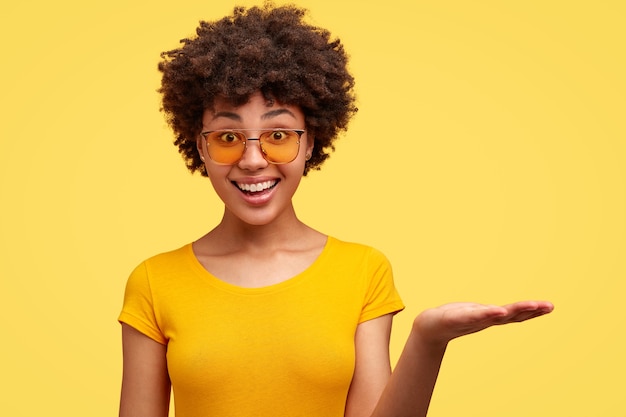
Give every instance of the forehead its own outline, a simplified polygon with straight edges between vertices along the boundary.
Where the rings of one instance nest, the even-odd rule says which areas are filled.
[[[299,106],[293,105],[285,105],[274,99],[265,97],[259,93],[250,96],[246,102],[240,104],[224,98],[216,98],[212,106],[204,111],[203,122],[208,123],[218,120],[228,120],[241,122],[270,120],[276,118],[283,118],[292,119],[298,121],[304,120],[304,116]]]

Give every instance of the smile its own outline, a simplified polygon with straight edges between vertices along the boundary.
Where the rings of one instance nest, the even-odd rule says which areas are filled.
[[[278,182],[277,180],[273,180],[269,181],[266,181],[258,183],[251,183],[253,184],[245,183],[238,183],[234,182],[235,185],[242,191],[249,193],[260,192],[271,188],[275,186]]]

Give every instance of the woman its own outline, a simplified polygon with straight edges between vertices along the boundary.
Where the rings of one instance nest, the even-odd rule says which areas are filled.
[[[354,113],[353,79],[346,69],[347,59],[339,40],[332,40],[328,32],[304,23],[304,11],[292,6],[235,9],[233,15],[216,22],[201,22],[195,38],[182,40],[183,47],[165,53],[159,67],[162,77],[163,108],[177,137],[176,143],[190,170],[208,177],[225,206],[222,221],[200,239],[179,249],[150,258],[135,269],[128,281],[122,314],[124,364],[120,416],[167,416],[172,386],[178,416],[425,416],[447,343],[454,338],[495,325],[526,320],[552,311],[550,302],[527,301],[501,307],[465,303],[447,305],[425,311],[416,318],[404,350],[394,371],[390,371],[389,342],[393,315],[404,308],[395,288],[387,259],[379,252],[363,245],[342,242],[310,228],[298,219],[291,200],[303,175],[323,164],[336,139]],[[189,215],[198,216],[199,211],[193,206]]]

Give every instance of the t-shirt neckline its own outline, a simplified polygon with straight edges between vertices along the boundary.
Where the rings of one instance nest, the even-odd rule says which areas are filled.
[[[209,284],[215,287],[228,292],[242,294],[254,295],[270,293],[283,290],[304,281],[313,274],[324,262],[334,243],[335,239],[330,236],[327,236],[323,249],[316,259],[303,271],[278,283],[259,287],[245,287],[229,283],[215,276],[202,265],[196,255],[193,249],[193,243],[188,243],[184,248],[186,257],[194,270],[204,278],[206,279]]]

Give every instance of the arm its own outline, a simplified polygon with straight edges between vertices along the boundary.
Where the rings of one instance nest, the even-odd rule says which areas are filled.
[[[455,303],[424,311],[415,320],[409,337],[392,375],[385,377],[382,372],[377,373],[379,379],[375,381],[361,378],[365,374],[379,367],[359,360],[359,350],[372,353],[371,348],[367,348],[368,344],[379,345],[381,340],[389,340],[389,335],[381,324],[380,319],[375,319],[361,332],[362,323],[357,330],[357,337],[356,341],[357,357],[353,386],[360,384],[369,384],[371,390],[368,395],[375,395],[374,399],[362,397],[368,392],[362,389],[353,393],[351,386],[346,409],[346,417],[366,416],[377,417],[425,417],[427,412],[445,350],[450,340],[497,325],[523,321],[549,313],[553,308],[552,304],[545,302],[526,301],[499,307],[468,303]],[[377,357],[372,356],[371,360],[388,364],[388,349],[386,360],[382,359],[379,352]],[[373,402],[377,404],[373,412],[366,412],[366,407]],[[359,333],[363,336],[369,336],[373,339],[366,342],[359,340]],[[358,409],[353,402],[363,404],[358,413],[352,411]],[[371,370],[358,370],[360,365]],[[386,386],[380,390],[381,384]]]
[[[389,314],[362,323],[358,325],[355,336],[355,368],[346,403],[345,417],[366,417],[370,415],[382,393],[391,374],[391,367],[389,357],[389,343],[393,316]]]
[[[392,376],[389,357],[389,344],[392,321],[392,315],[387,315],[359,324],[355,337],[355,369],[346,404],[345,417],[394,416],[423,416],[428,407],[445,349],[426,349],[420,345],[418,333],[412,332]],[[425,409],[423,414],[398,414],[401,409],[412,410]],[[395,404],[396,401],[405,399],[411,402],[406,404]]]
[[[166,356],[166,346],[156,342],[127,324],[122,324],[123,358],[123,372],[122,387],[119,417],[167,417],[169,410],[170,392],[171,386],[167,369]]]

